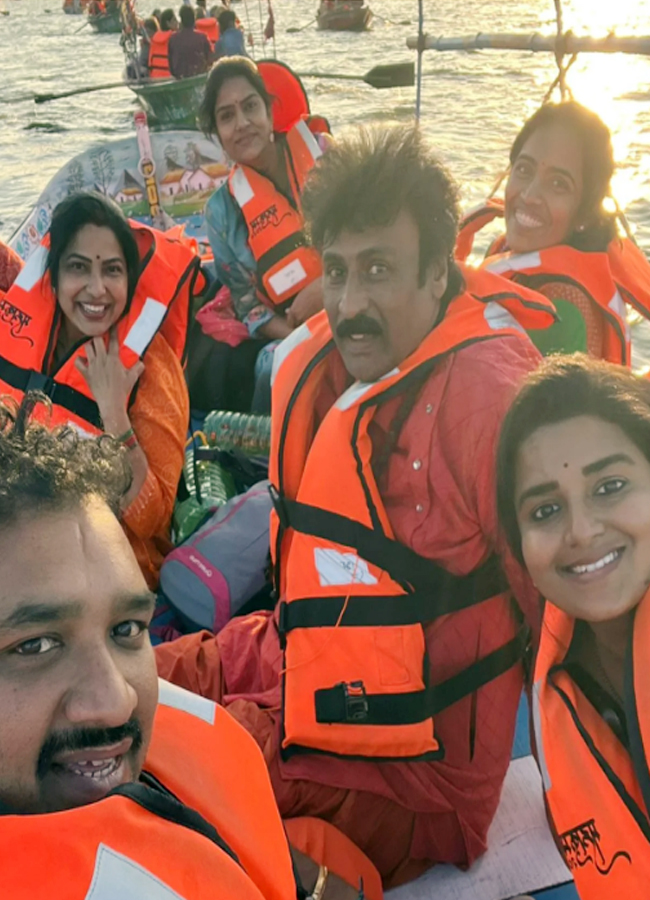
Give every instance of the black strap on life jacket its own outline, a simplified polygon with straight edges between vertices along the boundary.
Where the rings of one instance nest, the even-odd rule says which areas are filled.
[[[387,726],[409,725],[423,722],[467,696],[472,694],[507,671],[522,659],[529,645],[530,629],[525,625],[521,625],[515,637],[455,675],[436,685],[428,687],[421,691],[396,694],[367,694],[361,682],[342,682],[330,688],[317,690],[315,694],[316,722],[324,724],[382,725]]]
[[[0,382],[4,382],[15,389],[25,393],[29,391],[39,391],[43,393],[51,400],[54,405],[61,407],[99,429],[103,427],[97,403],[80,392],[67,385],[57,382],[51,377],[31,369],[23,368],[0,356]]]

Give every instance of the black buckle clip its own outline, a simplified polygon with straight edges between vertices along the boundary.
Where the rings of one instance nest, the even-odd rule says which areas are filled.
[[[32,391],[38,391],[51,398],[53,393],[54,383],[52,378],[34,370],[31,370],[25,388],[25,393]]]
[[[369,710],[367,695],[363,681],[358,680],[350,683],[341,682],[336,686],[341,688],[344,696],[345,710],[345,721],[352,722],[360,722],[367,719]]]
[[[268,489],[274,509],[278,517],[281,527],[286,530],[289,526],[289,519],[283,499],[278,491],[273,484],[269,484]]]

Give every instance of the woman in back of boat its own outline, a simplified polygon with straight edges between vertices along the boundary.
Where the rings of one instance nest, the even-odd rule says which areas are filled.
[[[482,266],[543,293],[556,304],[561,321],[544,332],[531,332],[531,337],[542,353],[584,351],[595,357],[629,365],[631,353],[626,303],[648,319],[650,315],[650,267],[641,251],[628,239],[618,238],[615,215],[604,210],[603,201],[609,196],[614,164],[610,131],[595,113],[572,100],[543,106],[523,125],[510,150],[510,172],[505,191],[505,203],[491,202],[467,216],[462,226],[457,253],[464,260],[471,250],[474,234],[491,220],[505,215],[505,235],[493,242]]]
[[[203,130],[218,137],[225,152],[234,164],[228,179],[209,200],[205,209],[208,236],[213,251],[217,278],[229,288],[236,316],[247,326],[251,338],[268,342],[280,340],[322,307],[321,271],[320,256],[306,244],[300,196],[307,175],[321,153],[321,145],[303,121],[294,120],[286,133],[274,130],[273,100],[255,63],[242,57],[226,57],[214,65],[209,76],[200,115]],[[270,344],[258,357],[256,372],[257,382],[253,405],[255,411],[268,413],[270,401],[269,381],[272,356]]]
[[[648,664],[650,627],[650,383],[619,366],[582,355],[553,357],[529,376],[503,423],[498,456],[498,503],[501,522],[515,555],[524,562],[545,603],[541,638],[535,666],[532,717],[538,759],[552,825],[582,900],[647,897],[650,881],[650,695]]]
[[[83,434],[110,433],[125,446],[134,479],[123,503],[121,520],[149,585],[154,589],[164,555],[172,548],[169,539],[170,522],[183,459],[190,406],[181,361],[187,330],[188,308],[199,262],[193,250],[143,226],[131,226],[116,205],[101,195],[88,193],[70,196],[54,209],[49,235],[49,254],[45,244],[36,249],[3,300],[13,316],[0,326],[0,395],[10,394],[20,403],[27,389],[42,390],[50,399],[50,424],[69,425]]]

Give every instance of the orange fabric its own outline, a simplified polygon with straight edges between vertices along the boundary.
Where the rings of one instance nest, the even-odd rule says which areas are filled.
[[[272,113],[274,130],[280,133],[287,133],[299,121],[310,113],[310,107],[308,97],[300,78],[285,64],[276,60],[261,60],[257,62],[258,69],[268,92],[273,99]]]
[[[636,610],[632,656],[625,661],[633,672],[633,688],[626,686],[625,709],[631,752],[627,751],[604,720],[561,666],[571,643],[575,621],[552,604],[546,603],[541,642],[535,668],[534,707],[535,738],[548,808],[559,846],[572,873],[582,900],[609,900],[614,897],[642,898],[646,896],[650,877],[650,783],[648,770],[650,741],[650,687],[647,675],[647,650],[650,639],[650,596],[648,592]]]
[[[216,18],[207,18],[197,19],[194,26],[195,30],[206,35],[206,36],[210,42],[212,50],[214,50],[214,46],[219,37],[219,27]]]
[[[290,845],[320,865],[327,866],[328,870],[353,887],[363,886],[364,897],[368,900],[382,900],[383,894],[381,879],[377,870],[367,857],[339,830],[326,821],[312,817],[301,817],[285,820],[285,829]]]
[[[8,291],[17,276],[23,267],[23,262],[20,256],[12,249],[0,240],[0,291]]]
[[[150,39],[149,60],[148,66],[149,70],[149,77],[152,79],[169,79],[172,77],[169,65],[169,41],[174,32],[170,31],[158,31],[153,34]]]
[[[322,271],[320,256],[314,248],[307,246],[303,233],[304,222],[300,206],[300,194],[308,174],[321,153],[317,141],[302,120],[294,126],[286,137],[286,145],[290,160],[287,170],[292,186],[293,203],[277,189],[271,181],[251,167],[237,164],[231,169],[228,180],[230,192],[242,211],[248,231],[250,250],[257,263],[258,290],[262,299],[269,305],[282,310],[293,300],[297,293],[321,275]]]
[[[0,865],[3,876],[3,895],[18,900],[49,900],[54,896],[85,900],[90,887],[100,896],[156,896],[173,891],[182,900],[203,900],[211,896],[231,900],[295,900],[295,885],[288,846],[261,756],[247,733],[223,710],[214,709],[214,725],[182,709],[159,705],[145,768],[175,794],[174,816],[184,812],[183,807],[200,812],[240,861],[196,830],[149,811],[133,799],[115,795],[85,806],[48,815],[5,815],[0,818]],[[30,864],[32,847],[38,846],[38,865]],[[161,798],[160,791],[140,785],[152,798]]]
[[[156,335],[144,357],[145,369],[140,379],[136,399],[129,412],[131,423],[149,465],[146,479],[138,494],[123,513],[122,520],[127,535],[150,588],[155,589],[163,560],[172,547],[169,537],[172,513],[184,458],[184,447],[189,418],[189,396],[182,368],[176,356],[161,335]]]

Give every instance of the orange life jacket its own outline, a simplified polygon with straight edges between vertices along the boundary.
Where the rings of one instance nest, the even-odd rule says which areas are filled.
[[[582,291],[600,310],[605,325],[603,355],[608,361],[629,366],[631,362],[630,331],[626,315],[626,303],[646,319],[650,319],[650,265],[642,251],[627,239],[616,239],[610,242],[606,252],[585,252],[562,244],[526,254],[502,253],[504,243],[502,238],[493,243],[481,267],[539,291],[548,282],[563,282]],[[456,252],[459,259],[465,259],[471,250],[473,239],[477,231],[496,218],[503,216],[503,204],[492,200],[489,204],[474,211],[463,222],[457,244]]]
[[[434,715],[511,668],[521,658],[527,638],[525,627],[506,635],[503,646],[443,684],[430,686],[423,625],[439,617],[482,602],[511,605],[498,558],[493,555],[468,576],[458,577],[395,540],[372,470],[369,426],[378,407],[413,384],[423,384],[442,358],[471,343],[514,335],[528,341],[522,327],[546,327],[554,318],[552,303],[488,273],[468,273],[467,291],[452,301],[443,320],[400,366],[373,384],[355,383],[335,402],[314,433],[314,405],[327,372],[329,355],[336,352],[326,313],[321,312],[292,333],[276,350],[274,361],[270,480],[274,487],[276,512],[272,522],[272,545],[279,596],[278,625],[283,652],[283,756],[307,750],[380,760],[437,759],[444,755],[434,727]]]
[[[292,190],[291,201],[275,187],[272,181],[250,167],[238,164],[234,165],[229,176],[229,190],[242,211],[247,225],[250,248],[257,265],[258,292],[263,302],[281,311],[289,305],[297,293],[322,274],[321,258],[317,251],[306,243],[300,197],[307,176],[321,154],[318,144],[305,122],[300,120],[286,135],[286,163]]]
[[[53,896],[72,900],[162,900],[295,900],[296,888],[289,849],[262,754],[252,738],[222,707],[163,681],[152,740],[141,780],[121,787],[99,802],[53,814],[0,816],[0,866],[3,878],[3,896],[17,900],[50,900]]]
[[[650,596],[648,592],[636,611],[632,641],[626,660],[625,714],[630,746],[629,753],[562,666],[573,636],[575,621],[552,604],[546,603],[541,640],[535,668],[533,718],[536,747],[548,808],[559,846],[572,873],[582,900],[640,899],[647,897],[650,878],[650,688],[648,677],[648,648],[650,640]]]
[[[216,42],[219,38],[219,26],[216,18],[202,18],[195,21],[194,27],[197,32],[205,34],[209,41],[213,50]]]
[[[47,235],[40,247],[36,249],[6,294],[0,297],[0,395],[8,394],[20,401],[27,390],[41,390],[51,398],[53,409],[48,421],[52,424],[72,424],[82,432],[101,433],[102,425],[98,408],[88,384],[75,365],[76,358],[84,357],[87,338],[78,343],[50,375],[50,367],[63,315],[54,296],[49,275],[45,270],[49,239]],[[195,250],[182,240],[175,239],[139,223],[130,222],[140,253],[141,269],[133,299],[117,325],[120,359],[126,368],[132,367],[145,353],[155,334],[160,331],[179,358],[183,362],[188,330],[190,299],[198,283],[200,262]]]
[[[148,64],[150,79],[171,79],[172,77],[169,65],[169,41],[174,31],[158,31],[153,34],[150,39],[149,59]]]

